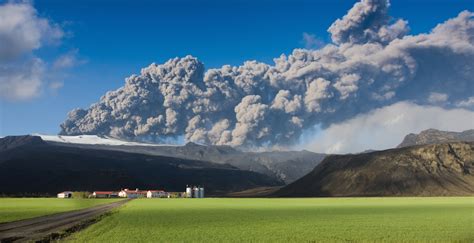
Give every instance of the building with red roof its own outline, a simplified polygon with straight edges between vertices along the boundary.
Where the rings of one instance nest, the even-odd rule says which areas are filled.
[[[118,192],[108,191],[95,191],[92,193],[92,197],[99,198],[108,198],[119,197]]]

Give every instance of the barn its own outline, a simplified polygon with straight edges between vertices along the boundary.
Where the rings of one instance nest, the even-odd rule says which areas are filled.
[[[117,192],[109,191],[94,191],[92,195],[92,197],[97,198],[111,198],[118,197],[118,193]]]

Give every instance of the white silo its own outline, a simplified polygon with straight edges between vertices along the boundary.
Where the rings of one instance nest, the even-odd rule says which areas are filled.
[[[193,198],[199,198],[199,188],[197,187],[193,187]]]
[[[192,188],[190,186],[186,186],[186,197],[188,198],[192,197]]]
[[[201,187],[199,189],[199,198],[204,198],[204,189],[205,188]]]

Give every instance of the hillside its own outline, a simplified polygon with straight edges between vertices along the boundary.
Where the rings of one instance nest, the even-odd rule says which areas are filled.
[[[267,175],[276,177],[278,179],[282,180],[287,184],[291,183],[305,175],[309,172],[323,160],[326,155],[307,151],[273,151],[271,152],[250,152],[242,153],[238,155],[230,156],[224,162],[245,170],[256,171]]]
[[[309,174],[276,192],[273,196],[294,197],[333,196],[437,196],[474,195],[474,143],[464,142],[415,146],[368,153],[344,155],[333,155],[326,158]]]
[[[41,137],[25,135],[27,136],[9,136],[2,138],[0,138],[0,152],[5,150],[12,149],[16,147],[28,145],[34,145],[47,144],[40,138]]]
[[[186,184],[193,184],[205,186],[207,194],[217,194],[263,186],[275,186],[282,185],[282,182],[268,176],[258,173],[240,170],[230,165],[193,160],[116,151],[60,146],[44,142],[39,137],[23,136],[17,137],[8,137],[0,139],[0,144],[15,144],[15,146],[3,146],[0,150],[0,194],[12,195],[25,194],[53,194],[65,190],[117,190],[121,188],[162,188],[169,191],[183,191]]]
[[[219,164],[229,164],[242,170],[246,170],[264,174],[283,181],[288,184],[300,178],[310,172],[326,155],[305,151],[284,151],[262,152],[246,152],[227,146],[209,146],[192,143],[188,143],[184,146],[168,145],[159,145],[136,143],[123,141],[107,138],[102,138],[95,136],[42,136],[48,143],[63,146],[91,149],[96,149],[127,152],[144,154],[156,156],[164,156],[218,163]]]
[[[434,129],[430,129],[422,131],[418,134],[413,134],[413,133],[406,135],[401,144],[397,146],[398,148],[412,146],[416,145],[435,144],[451,142],[461,142],[459,141],[468,142],[474,142],[474,129],[468,130],[461,132],[456,132],[442,131]]]

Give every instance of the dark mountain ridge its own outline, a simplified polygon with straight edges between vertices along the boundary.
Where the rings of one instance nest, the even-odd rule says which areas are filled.
[[[139,188],[164,189],[168,191],[183,191],[187,184],[201,185],[205,187],[208,194],[214,195],[234,191],[238,191],[261,186],[275,186],[282,185],[282,182],[266,175],[249,171],[244,171],[227,164],[220,164],[202,161],[108,150],[67,146],[61,146],[44,142],[41,138],[28,136],[0,138],[0,144],[15,144],[15,146],[3,146],[0,150],[0,194],[8,195],[27,194],[48,194],[52,195],[60,191],[68,190],[81,191],[104,190],[117,190],[121,188]]]
[[[474,195],[474,142],[455,142],[451,143],[413,146],[369,153],[342,155],[332,155],[327,157],[307,175],[277,191],[273,196],[290,197],[326,197],[331,196],[340,197],[363,196],[445,196]]]
[[[474,142],[474,129],[468,130],[462,132],[458,132],[442,131],[435,129],[428,129],[423,131],[418,134],[413,134],[413,133],[406,135],[401,144],[397,146],[398,148],[412,146],[416,145],[435,144],[451,142]]]
[[[278,180],[281,180],[288,184],[303,176],[312,170],[326,155],[305,151],[284,151],[262,152],[246,152],[238,150],[229,146],[209,146],[192,143],[188,143],[183,146],[147,146],[125,145],[102,145],[80,144],[74,144],[54,142],[47,142],[55,145],[91,149],[89,148],[113,151],[118,151],[151,155],[156,156],[163,156],[211,162],[219,164],[228,164],[240,169],[264,174],[273,177]]]
[[[0,138],[0,152],[4,150],[6,150],[21,146],[28,145],[34,145],[47,144],[41,138],[37,136],[26,135],[24,136],[9,136],[2,138]]]

